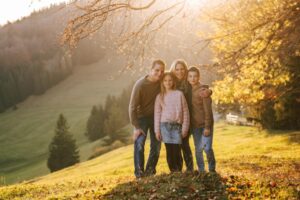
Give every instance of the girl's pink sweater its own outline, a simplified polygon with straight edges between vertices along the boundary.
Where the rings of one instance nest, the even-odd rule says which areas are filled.
[[[163,103],[159,93],[156,98],[155,104],[154,117],[155,129],[155,133],[160,132],[160,122],[175,122],[181,124],[182,124],[182,132],[186,133],[187,132],[188,132],[190,121],[188,106],[185,98],[182,92],[178,90],[173,90],[168,92],[164,95],[164,99]]]

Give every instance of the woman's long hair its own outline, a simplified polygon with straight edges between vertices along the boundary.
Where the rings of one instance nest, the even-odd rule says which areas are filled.
[[[176,78],[176,85],[177,89],[183,92],[186,97],[188,94],[189,85],[187,81],[188,70],[188,66],[186,61],[182,59],[176,59],[178,60],[174,60],[170,68],[170,70]],[[180,80],[175,76],[175,72],[177,64],[181,64],[184,67],[185,71],[185,76],[184,74],[183,80]]]
[[[164,104],[164,97],[166,93],[166,89],[163,84],[165,77],[170,76],[173,82],[173,85],[171,89],[175,90],[176,88],[176,79],[175,75],[171,72],[165,72],[161,80],[161,84],[160,85],[161,87],[160,96],[162,104]]]
[[[170,72],[172,72],[175,76],[175,72],[177,64],[181,64],[184,68],[185,70],[185,74],[183,79],[186,80],[187,78],[188,70],[188,66],[186,61],[182,59],[176,59],[178,60],[174,60],[172,64],[171,63]],[[179,81],[181,80],[176,80]]]

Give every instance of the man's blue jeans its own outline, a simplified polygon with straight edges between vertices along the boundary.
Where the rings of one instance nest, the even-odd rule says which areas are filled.
[[[196,160],[197,162],[198,168],[200,172],[205,170],[205,166],[203,156],[203,150],[205,151],[208,163],[208,167],[209,171],[215,171],[216,163],[213,148],[212,150],[213,134],[213,128],[211,128],[211,132],[209,136],[204,136],[203,131],[204,133],[204,128],[195,128],[191,131],[193,131],[193,135],[195,147]]]
[[[156,139],[154,131],[154,117],[144,117],[139,119],[139,123],[140,127],[144,132],[146,135],[140,135],[137,139],[134,144],[134,163],[135,169],[134,173],[137,178],[140,177],[150,175],[154,175],[156,172],[156,167],[159,157],[161,146],[161,142]],[[146,170],[144,172],[144,148],[147,135],[148,129],[150,133],[150,151],[148,159],[146,166]]]

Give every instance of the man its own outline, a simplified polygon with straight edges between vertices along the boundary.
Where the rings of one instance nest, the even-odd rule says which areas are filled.
[[[161,60],[155,60],[152,64],[149,74],[143,77],[136,82],[133,88],[130,101],[129,108],[129,114],[130,120],[134,128],[133,136],[134,142],[134,165],[135,169],[134,173],[136,178],[140,178],[144,176],[150,175],[154,175],[156,172],[156,166],[158,161],[161,145],[160,141],[156,140],[154,129],[154,105],[157,94],[159,94],[160,90],[160,80],[164,73],[165,66],[165,62]],[[144,170],[144,150],[145,142],[147,137],[148,129],[150,133],[150,151],[148,159],[146,166],[146,170]]]

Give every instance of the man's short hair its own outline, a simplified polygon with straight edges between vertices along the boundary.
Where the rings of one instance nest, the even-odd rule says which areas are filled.
[[[198,67],[192,66],[188,69],[188,72],[196,72],[199,77],[200,77],[200,71]]]
[[[156,64],[163,66],[165,69],[166,64],[163,60],[159,59],[153,61],[151,69],[153,69]]]

